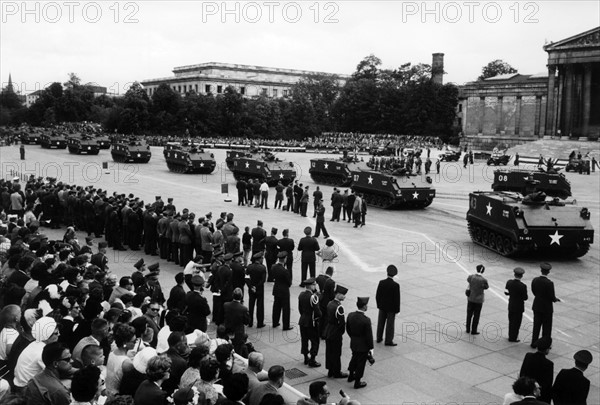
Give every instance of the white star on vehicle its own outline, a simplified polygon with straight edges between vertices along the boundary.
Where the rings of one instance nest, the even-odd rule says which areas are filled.
[[[373,180],[372,176],[370,175],[368,178],[368,184],[372,184]]]
[[[325,169],[328,169],[328,163],[325,163],[324,166]]]
[[[204,167],[204,163],[202,161],[200,164],[200,167]]]
[[[247,168],[249,168],[249,164],[247,161],[245,164],[246,169]]]
[[[550,245],[554,244],[555,243],[560,246],[560,239],[565,235],[562,235],[558,234],[558,230],[556,230],[554,235],[549,235],[549,236],[551,239]]]
[[[488,201],[488,204],[486,206],[486,210],[487,210],[486,214],[491,216],[492,207],[490,203]]]
[[[413,199],[418,199],[418,192],[415,191],[412,195],[413,195]]]

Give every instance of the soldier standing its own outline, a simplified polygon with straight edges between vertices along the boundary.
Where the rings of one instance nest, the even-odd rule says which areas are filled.
[[[551,339],[553,311],[553,303],[561,300],[555,296],[554,283],[547,277],[552,267],[549,263],[542,263],[540,266],[542,275],[537,277],[532,280],[531,289],[534,296],[533,306],[532,306],[534,317],[533,322],[532,341],[531,346],[535,348],[535,344],[538,339],[541,329],[542,331],[542,337],[547,337]]]
[[[257,328],[261,328],[265,326],[264,321],[264,285],[267,279],[267,272],[266,267],[262,264],[263,252],[258,252],[252,258],[252,263],[247,268],[246,272],[248,276],[249,310],[249,326],[253,326],[254,308],[256,304],[256,312]]]
[[[295,247],[295,243],[293,239],[289,238],[289,229],[284,229],[282,233],[282,238],[278,242],[279,252],[287,252],[285,266],[288,271],[290,275],[290,280],[293,280],[293,274],[292,270],[293,266],[293,259],[294,261],[293,252]]]
[[[318,323],[321,313],[319,303],[319,298],[316,292],[316,281],[313,277],[304,281],[305,290],[298,296],[298,301],[300,317],[299,321],[301,340],[301,353],[304,357],[304,364],[310,367],[319,367],[322,365],[315,360],[318,352],[320,342],[318,328]],[[311,346],[309,351],[309,341]]]
[[[273,278],[271,273],[271,269],[273,265],[277,260],[277,256],[279,252],[278,241],[276,236],[278,229],[274,227],[271,230],[271,235],[265,238],[265,257],[268,276],[268,281],[272,281]]]
[[[326,337],[326,367],[328,370],[328,377],[333,378],[347,378],[349,374],[341,371],[341,356],[343,340],[343,335],[345,331],[345,314],[342,302],[345,298],[348,289],[342,286],[338,285],[335,291],[335,298],[327,305],[327,317],[328,321],[325,333]]]
[[[284,266],[286,254],[282,251],[278,256],[279,262],[272,267],[272,271],[274,282],[272,293],[274,297],[272,316],[273,327],[279,326],[280,315],[282,315],[283,321],[283,330],[291,330],[290,323],[290,298],[291,276]]]
[[[521,280],[525,272],[522,268],[518,267],[514,269],[514,279],[507,281],[505,288],[505,295],[509,296],[508,309],[509,328],[508,335],[508,340],[511,342],[519,342],[518,336],[524,310],[524,303],[528,298],[527,291],[527,287]]]
[[[25,148],[24,144],[21,144],[19,149],[20,151],[20,160],[25,160]]]
[[[319,334],[322,339],[325,339],[325,331],[327,324],[327,305],[335,298],[335,293],[336,283],[332,278],[334,271],[334,266],[329,266],[324,273],[319,275],[316,280],[320,290],[320,296],[319,303],[321,311],[321,315],[319,329]]]
[[[365,387],[367,383],[361,380],[364,375],[365,366],[370,353],[372,357],[373,343],[373,338],[371,322],[370,318],[366,316],[366,313],[369,297],[358,297],[357,302],[357,306],[358,310],[349,314],[346,326],[347,332],[351,340],[350,346],[352,351],[352,357],[348,367],[350,373],[348,378],[348,382],[354,382],[354,388],[357,389]]]

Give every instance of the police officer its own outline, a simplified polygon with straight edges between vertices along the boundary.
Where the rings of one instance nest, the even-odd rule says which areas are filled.
[[[265,326],[264,321],[264,285],[267,279],[267,272],[266,267],[262,264],[263,252],[259,252],[252,256],[252,263],[247,268],[246,273],[248,277],[247,281],[249,297],[249,326],[252,327],[254,315],[254,308],[256,304],[256,312],[257,328],[261,328]]]
[[[274,297],[272,316],[273,327],[279,326],[280,315],[283,319],[283,330],[291,330],[290,323],[290,298],[291,276],[290,274],[284,266],[287,254],[287,253],[281,251],[278,255],[278,262],[272,268],[272,275],[274,279],[274,283],[272,293]]]
[[[519,342],[518,335],[524,310],[524,303],[528,298],[527,291],[527,287],[521,280],[525,272],[522,268],[518,267],[514,269],[514,279],[507,281],[505,288],[505,295],[509,296],[508,309],[509,328],[508,335],[508,340],[511,342]]]
[[[341,371],[341,358],[343,339],[343,335],[345,331],[345,315],[342,303],[349,289],[337,284],[335,291],[335,298],[327,305],[327,317],[328,321],[325,333],[326,339],[326,367],[328,370],[328,377],[333,378],[347,378],[349,374]]]
[[[547,277],[552,267],[550,263],[542,263],[540,266],[542,275],[537,277],[532,280],[531,289],[534,296],[533,306],[532,306],[534,318],[533,323],[532,339],[531,346],[535,348],[535,344],[539,337],[540,331],[542,331],[542,337],[551,337],[553,312],[553,303],[562,301],[555,295],[554,283]]]
[[[352,357],[348,367],[350,373],[348,378],[348,382],[354,382],[354,388],[357,389],[365,387],[367,383],[361,380],[364,374],[366,362],[373,349],[373,338],[371,322],[370,318],[366,316],[366,313],[369,297],[358,297],[357,302],[357,306],[358,310],[349,314],[346,326],[347,332],[351,339],[350,345],[352,352]]]
[[[322,365],[315,360],[318,352],[320,340],[318,328],[318,323],[321,313],[319,302],[319,298],[316,292],[316,288],[317,284],[315,278],[310,278],[304,281],[305,290],[298,296],[298,301],[300,317],[299,321],[301,340],[301,352],[304,357],[304,364],[310,367],[319,367]],[[309,351],[309,341],[311,346]]]

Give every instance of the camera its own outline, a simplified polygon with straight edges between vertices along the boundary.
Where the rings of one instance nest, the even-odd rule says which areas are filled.
[[[372,354],[370,351],[367,356],[367,360],[371,366],[375,363],[375,359],[374,359]]]

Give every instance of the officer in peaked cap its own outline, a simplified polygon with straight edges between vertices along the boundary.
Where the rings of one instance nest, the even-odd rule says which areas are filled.
[[[570,369],[562,369],[558,374],[552,388],[552,392],[554,404],[560,405],[573,404],[586,404],[590,386],[590,382],[583,374],[593,360],[592,354],[587,350],[580,350],[574,354],[575,367]]]
[[[534,296],[532,308],[534,317],[533,322],[532,340],[531,345],[534,346],[541,332],[543,337],[552,337],[553,304],[561,301],[555,294],[554,283],[547,277],[552,267],[549,263],[540,263],[541,275],[533,279],[531,285],[531,290]]]
[[[300,316],[299,323],[301,339],[301,352],[304,357],[304,364],[310,367],[319,367],[322,365],[315,360],[318,353],[320,339],[318,329],[318,321],[321,316],[321,312],[319,304],[319,297],[316,291],[316,278],[310,278],[303,281],[303,285],[306,289],[299,295],[298,300],[299,310]],[[309,341],[310,343],[310,351],[309,348]]]
[[[153,271],[151,272],[155,272],[159,271],[159,266],[160,266],[158,262],[153,264],[149,266],[148,265],[148,270]]]
[[[146,269],[145,263],[143,258],[140,258],[133,266],[137,269],[132,273],[131,277],[135,288],[136,289],[144,283],[144,277],[143,273],[147,270]]]
[[[333,378],[347,378],[349,374],[341,371],[341,359],[343,339],[343,335],[345,331],[346,324],[345,319],[345,312],[342,303],[349,289],[338,284],[335,289],[335,298],[331,300],[327,306],[327,324],[325,328],[326,352],[326,367],[328,370],[328,377]]]
[[[262,259],[264,256],[264,251],[260,251],[256,253],[252,256],[253,261],[254,260],[259,259]]]
[[[366,316],[366,312],[368,304],[369,297],[357,297],[357,306],[358,310],[349,314],[348,316],[346,328],[351,340],[350,346],[352,351],[352,357],[348,367],[349,373],[348,382],[354,381],[354,388],[363,388],[368,384],[361,380],[364,374],[365,365],[370,353],[374,346],[371,322],[370,318]]]
[[[518,335],[524,310],[524,303],[528,298],[527,291],[527,287],[521,280],[525,272],[523,268],[517,267],[513,270],[514,275],[513,279],[507,281],[505,288],[505,295],[509,296],[508,309],[509,328],[508,335],[508,340],[511,342],[519,342]]]

